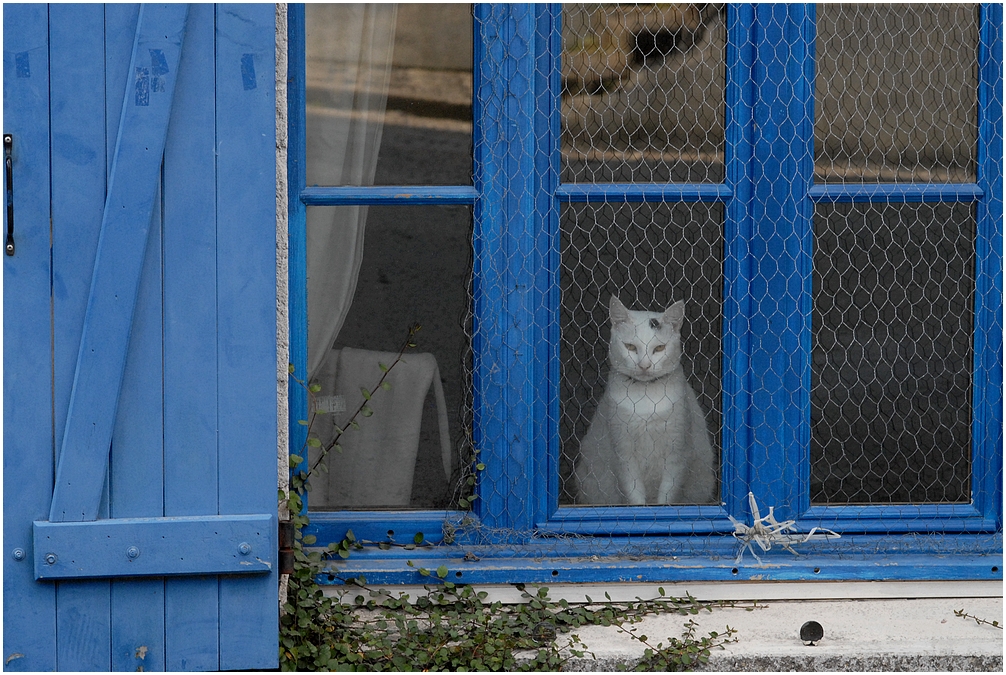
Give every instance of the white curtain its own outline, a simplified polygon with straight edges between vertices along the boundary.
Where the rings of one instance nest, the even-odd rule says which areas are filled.
[[[382,133],[391,67],[397,4],[306,4],[307,111],[307,185],[331,186],[373,184]],[[351,307],[362,260],[367,207],[309,207],[307,216],[308,338],[308,372],[313,378],[326,359]]]

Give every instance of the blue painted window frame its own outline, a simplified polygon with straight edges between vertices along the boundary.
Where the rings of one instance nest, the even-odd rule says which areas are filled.
[[[476,440],[485,466],[471,517],[501,536],[493,565],[458,568],[457,579],[478,582],[763,579],[1002,579],[1002,565],[1002,5],[983,4],[980,11],[977,181],[973,183],[813,184],[813,143],[815,9],[813,5],[765,4],[728,6],[725,177],[724,183],[562,184],[559,179],[560,5],[476,5],[474,27],[473,186],[307,187],[304,166],[304,9],[289,5],[290,288],[291,354],[297,373],[306,371],[305,213],[308,205],[468,205],[474,209],[475,237],[473,366]],[[573,507],[558,507],[559,262],[557,250],[559,208],[567,202],[723,202],[725,209],[723,433],[723,506]],[[810,384],[813,205],[838,202],[971,202],[977,209],[971,504],[811,506],[809,495]],[[800,532],[823,526],[841,532],[851,551],[870,547],[878,553],[860,558],[784,555],[773,569],[733,567],[737,545],[728,515],[750,522],[747,491],[754,490],[763,504],[796,505],[776,509],[778,519],[795,518]],[[340,540],[350,528],[358,538],[385,540],[388,531],[438,542],[445,518],[461,518],[455,510],[312,513],[310,530],[323,542]],[[426,581],[405,560],[459,567],[462,546],[409,551],[368,551],[353,555],[328,582],[361,573],[374,583],[420,583]],[[535,545],[531,532],[602,535],[612,555],[632,544],[689,540],[704,552],[689,569],[667,566],[666,560],[587,562],[552,557],[597,550],[599,539]],[[302,389],[291,388],[291,448],[303,445],[307,402]],[[773,387],[756,375],[770,368],[784,374]],[[505,48],[516,38],[531,47],[518,54]],[[513,337],[533,348],[523,351],[504,348]],[[512,336],[491,332],[492,326],[512,326]],[[489,373],[491,363],[504,363],[503,375]],[[949,558],[931,554],[940,551],[969,551]],[[759,465],[759,482],[744,468]]]

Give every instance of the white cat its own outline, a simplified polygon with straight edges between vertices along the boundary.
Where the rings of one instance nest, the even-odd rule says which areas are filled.
[[[684,319],[684,301],[678,301],[662,313],[629,310],[613,295],[609,311],[612,324],[609,351],[610,372],[606,388],[587,433],[582,440],[574,472],[578,486],[577,504],[706,504],[717,502],[716,459],[703,412],[694,392],[686,380],[681,363],[682,349],[680,332]]]

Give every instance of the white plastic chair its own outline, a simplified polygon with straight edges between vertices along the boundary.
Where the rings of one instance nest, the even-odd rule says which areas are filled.
[[[312,510],[370,507],[407,507],[410,502],[418,453],[423,407],[432,385],[436,403],[443,466],[446,477],[450,478],[452,466],[451,446],[445,400],[436,358],[430,353],[408,353],[388,373],[386,380],[392,388],[373,391],[369,406],[374,413],[369,417],[357,416],[358,429],[347,428],[338,442],[343,452],[334,449],[326,456],[327,474],[316,471],[312,476],[309,503]],[[321,387],[320,409],[327,407],[337,411],[317,416],[313,429],[326,447],[335,434],[334,424],[343,428],[363,400],[361,388],[373,388],[383,374],[379,364],[391,366],[398,354],[394,353],[345,348],[332,352],[315,380]],[[312,464],[318,451],[310,452]]]

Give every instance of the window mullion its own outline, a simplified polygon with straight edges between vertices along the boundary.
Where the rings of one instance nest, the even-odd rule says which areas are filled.
[[[812,204],[807,195],[813,181],[813,124],[815,11],[813,5],[759,4],[754,9],[754,116],[752,176],[753,199],[750,210],[748,301],[750,312],[746,331],[750,341],[746,376],[751,434],[747,460],[748,483],[759,504],[774,507],[779,520],[798,515],[809,507],[810,373],[812,288]]]
[[[475,90],[482,121],[477,124],[475,182],[476,187],[473,354],[474,406],[474,442],[485,469],[480,472],[476,508],[487,534],[504,533],[499,539],[517,542],[532,531],[535,518],[535,458],[547,455],[546,437],[540,421],[538,343],[544,336],[535,316],[547,299],[538,274],[544,269],[538,234],[540,224],[536,209],[535,152],[535,9],[533,5],[481,4],[475,8],[476,44],[480,45]]]

